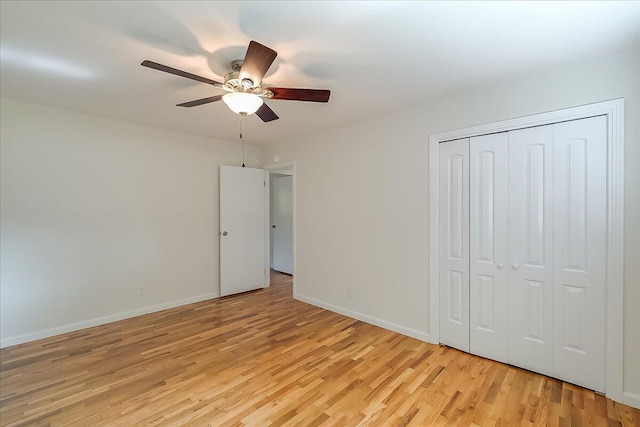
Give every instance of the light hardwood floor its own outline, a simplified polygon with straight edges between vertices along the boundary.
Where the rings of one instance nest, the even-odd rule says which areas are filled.
[[[174,425],[302,425],[370,426],[427,425],[640,425],[640,412],[582,388],[445,347],[431,345],[291,299],[291,277],[274,272],[270,289],[202,302],[0,350],[0,425]]]

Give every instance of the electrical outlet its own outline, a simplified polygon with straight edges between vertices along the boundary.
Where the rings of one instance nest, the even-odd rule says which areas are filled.
[[[139,287],[138,290],[138,294],[139,296],[143,296],[146,295],[146,291],[145,287]]]
[[[351,288],[347,288],[347,296],[349,299],[353,298],[353,289]]]

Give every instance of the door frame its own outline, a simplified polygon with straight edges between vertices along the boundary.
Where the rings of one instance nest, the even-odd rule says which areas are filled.
[[[439,144],[446,141],[568,121],[603,115],[607,116],[607,191],[606,200],[607,222],[606,289],[607,295],[606,312],[606,385],[605,396],[620,403],[626,400],[623,391],[623,293],[624,231],[624,98],[591,104],[459,129],[430,135],[429,142],[429,341],[435,344],[439,344],[439,215]]]
[[[293,265],[292,269],[293,283],[293,295],[296,294],[296,227],[297,220],[296,211],[296,161],[290,161],[273,163],[262,166],[263,169],[270,173],[278,173],[292,176],[292,206],[293,212],[292,217],[293,239],[292,249],[293,253]],[[267,219],[265,225],[265,231],[266,245],[265,252],[267,265],[270,266],[271,237],[270,198],[270,180],[268,179],[265,187],[266,195],[265,199],[267,214]]]

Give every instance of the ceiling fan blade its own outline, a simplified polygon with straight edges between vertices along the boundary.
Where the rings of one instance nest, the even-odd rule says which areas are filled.
[[[186,107],[192,107],[201,105],[214,102],[221,100],[223,95],[215,95],[217,96],[208,97],[196,100],[183,103],[179,104],[177,104],[177,106]]]
[[[257,115],[261,118],[263,122],[269,122],[275,120],[279,118],[273,110],[265,103],[263,103],[261,107],[256,111],[256,115]]]
[[[265,89],[274,93],[271,99],[292,100],[300,101],[323,102],[328,102],[330,95],[330,90],[308,89],[284,88],[271,87]]]
[[[213,85],[217,87],[222,87],[224,83],[222,83],[181,70],[160,64],[152,61],[145,60],[140,64],[143,66],[165,72],[197,81]]]
[[[240,80],[249,79],[253,82],[254,86],[260,85],[263,77],[277,56],[277,52],[259,43],[252,40],[249,44],[239,75]]]

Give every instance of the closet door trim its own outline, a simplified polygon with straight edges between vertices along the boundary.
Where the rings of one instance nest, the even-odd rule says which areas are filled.
[[[607,221],[606,286],[607,290],[606,361],[606,396],[618,402],[623,402],[623,271],[624,249],[623,240],[624,220],[624,98],[544,113],[429,135],[429,204],[430,208],[429,231],[429,342],[439,343],[439,251],[439,144],[447,141],[563,122],[597,116],[607,116],[607,190],[606,201]]]

